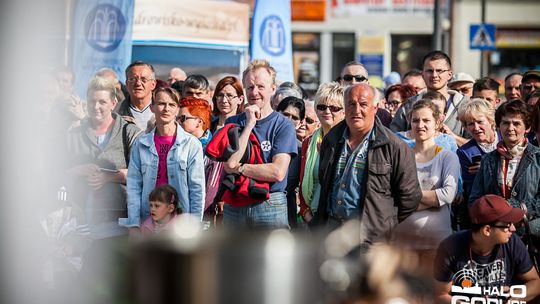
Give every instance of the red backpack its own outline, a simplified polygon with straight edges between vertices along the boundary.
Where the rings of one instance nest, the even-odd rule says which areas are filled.
[[[235,207],[240,207],[261,202],[269,198],[270,183],[258,181],[240,174],[226,174],[214,201],[223,201]],[[232,154],[238,151],[239,142],[239,136],[244,127],[234,124],[226,124],[223,128],[218,131],[212,138],[206,147],[206,155],[210,158],[217,161],[226,162]],[[264,161],[260,144],[256,136],[250,132],[247,148],[240,162],[244,164],[263,164]]]

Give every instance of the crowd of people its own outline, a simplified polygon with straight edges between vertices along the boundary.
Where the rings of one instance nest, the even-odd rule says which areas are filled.
[[[381,243],[394,245],[417,256],[420,272],[434,276],[436,297],[443,303],[450,303],[457,273],[467,269],[473,272],[479,287],[525,285],[528,293],[521,300],[531,300],[540,294],[539,264],[540,260],[540,104],[540,70],[509,74],[504,81],[504,98],[499,97],[500,83],[489,77],[476,78],[464,73],[453,71],[450,56],[437,50],[424,55],[421,69],[411,71],[379,88],[370,85],[368,72],[362,63],[354,61],[345,65],[337,80],[321,84],[312,98],[293,82],[278,83],[275,69],[265,60],[253,60],[240,77],[226,76],[213,87],[204,75],[188,75],[178,67],[172,69],[167,80],[158,80],[151,64],[136,60],[125,69],[126,83],[122,84],[113,70],[104,68],[90,80],[85,98],[75,96],[69,86],[69,69],[55,70],[57,83],[68,82],[56,97],[62,101],[50,110],[52,118],[63,114],[61,127],[66,136],[57,140],[65,151],[63,184],[73,193],[72,201],[82,209],[92,242],[89,246],[73,246],[87,253],[107,242],[128,238],[135,239],[171,230],[181,213],[195,216],[205,230],[223,229],[227,230],[290,229],[294,231],[335,230],[351,219],[359,219],[364,232],[360,252],[367,252]]]

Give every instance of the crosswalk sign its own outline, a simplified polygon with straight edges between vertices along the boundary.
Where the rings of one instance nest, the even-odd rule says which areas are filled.
[[[495,34],[496,28],[494,24],[488,24],[484,23],[482,24],[471,24],[469,34],[470,49],[489,50],[496,50],[495,43]]]

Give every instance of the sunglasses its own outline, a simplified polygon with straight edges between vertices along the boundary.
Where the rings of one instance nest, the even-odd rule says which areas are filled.
[[[314,124],[316,121],[314,119],[307,117],[306,116],[305,120],[307,124]]]
[[[184,122],[187,120],[192,119],[197,119],[200,117],[196,116],[191,116],[181,115],[177,117],[177,119],[178,121],[183,123]]]
[[[357,82],[362,82],[367,81],[367,78],[365,76],[361,75],[350,75],[348,74],[343,76],[343,80],[348,81],[352,81],[353,77],[356,81]]]
[[[331,112],[335,113],[340,111],[344,108],[338,106],[330,105],[318,104],[316,107],[316,109],[322,112],[327,111],[325,110],[330,109]]]

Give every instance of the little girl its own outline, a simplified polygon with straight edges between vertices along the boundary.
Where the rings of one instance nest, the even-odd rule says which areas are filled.
[[[176,190],[172,186],[165,184],[155,188],[149,195],[150,215],[143,223],[141,226],[141,233],[144,235],[150,235],[159,233],[163,231],[168,231],[172,229],[176,214],[181,214],[181,209],[177,209],[178,201],[178,195]]]

